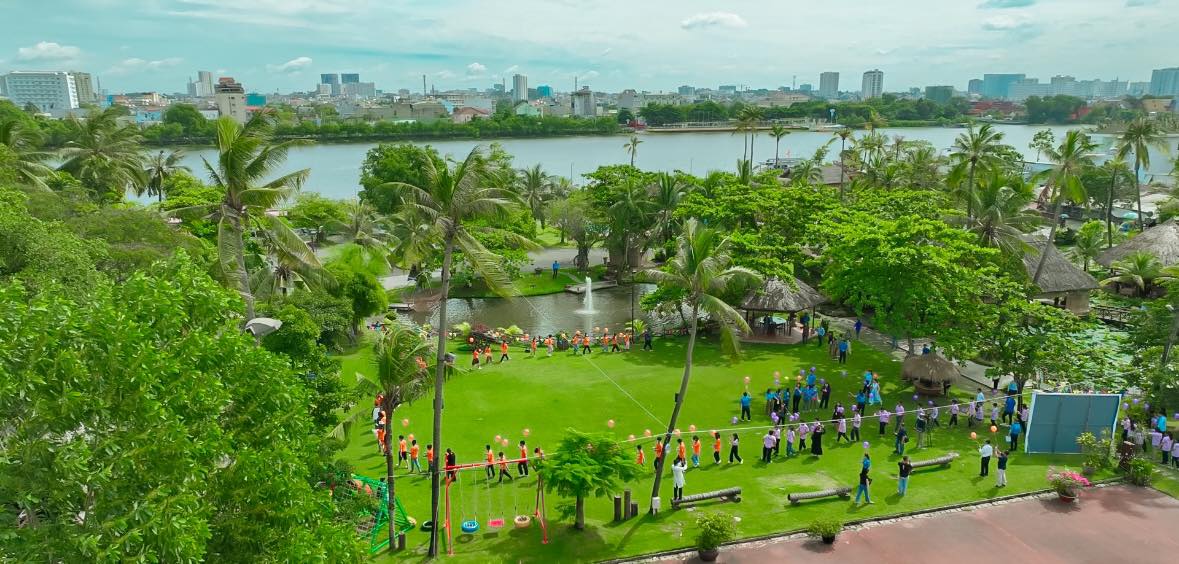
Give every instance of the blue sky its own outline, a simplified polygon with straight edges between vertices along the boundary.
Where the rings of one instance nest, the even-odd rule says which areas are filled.
[[[310,89],[323,72],[357,72],[383,90],[421,89],[421,75],[438,88],[486,87],[516,72],[529,76],[530,85],[549,84],[568,91],[575,77],[597,89],[673,90],[679,84],[768,87],[818,81],[818,73],[829,70],[841,72],[841,89],[858,90],[862,71],[877,67],[885,72],[885,90],[946,83],[964,89],[968,79],[989,72],[1021,72],[1046,80],[1056,73],[1088,78],[1148,80],[1152,68],[1179,66],[1179,0],[505,0],[0,0],[5,18],[0,35],[0,72],[18,69],[76,69],[95,73],[107,91],[180,91],[198,69],[235,77],[251,90],[266,92]]]

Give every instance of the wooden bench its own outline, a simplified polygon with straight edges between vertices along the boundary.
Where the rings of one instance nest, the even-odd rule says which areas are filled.
[[[787,498],[792,505],[797,505],[800,501],[837,496],[845,499],[850,498],[850,493],[853,488],[849,487],[836,487],[823,490],[812,492],[791,493],[787,495]]]
[[[913,470],[935,466],[948,467],[953,461],[959,457],[959,454],[954,451],[943,456],[927,460],[918,461],[912,462],[912,466]]]
[[[728,498],[735,502],[740,502],[741,487],[733,487],[724,489],[685,496],[679,499],[674,499],[671,501],[673,508],[678,508],[682,505],[689,505],[694,503],[711,499]]]

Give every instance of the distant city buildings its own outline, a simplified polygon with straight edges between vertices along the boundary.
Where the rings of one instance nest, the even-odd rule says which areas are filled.
[[[642,96],[632,89],[625,89],[618,96],[617,105],[619,110],[627,110],[633,113],[637,111],[644,106]]]
[[[241,84],[237,82],[231,77],[221,77],[214,86],[214,96],[219,115],[229,117],[239,123],[245,123],[249,118],[248,106],[244,89]]]
[[[98,102],[90,82],[91,78],[88,73],[57,71],[13,71],[0,77],[0,92],[19,107],[34,106],[38,112],[61,118],[75,112],[84,103],[90,104]],[[78,83],[83,83],[83,90],[80,95]]]
[[[548,85],[539,85],[536,89],[536,94],[538,98],[552,98],[554,94],[552,87]]]
[[[1148,94],[1156,96],[1179,96],[1179,67],[1153,70]]]
[[[866,100],[869,99],[881,97],[883,93],[883,83],[884,73],[877,69],[866,71],[863,75],[861,93],[861,98]]]
[[[839,82],[839,72],[824,72],[820,74],[820,83],[818,95],[824,98],[834,98],[838,96]]]
[[[968,82],[967,93],[971,95],[980,95],[981,97],[983,86],[983,79],[972,79]]]
[[[953,86],[942,85],[938,86],[929,86],[925,87],[924,96],[927,100],[943,105],[948,104],[954,96],[954,90]]]
[[[320,84],[328,85],[331,97],[340,95],[340,83],[339,74],[333,73],[320,74]]]
[[[682,85],[677,88],[677,93],[682,96],[693,96],[696,92],[696,88],[692,86],[688,85]]]
[[[809,93],[813,91],[813,85],[809,83],[801,83],[798,88],[800,92]]]
[[[577,117],[596,117],[596,104],[594,94],[588,87],[583,87],[571,95],[572,101],[572,114]]]
[[[360,75],[357,73],[341,73],[340,76],[340,84],[355,84],[360,82]]]
[[[198,71],[197,80],[191,81],[187,85],[187,92],[190,97],[197,98],[205,98],[214,96],[214,90],[212,78],[212,73],[208,71]]]
[[[1042,83],[1036,78],[1025,78],[1010,85],[1004,98],[1012,101],[1021,102],[1033,96],[1046,97],[1061,95],[1071,96],[1088,100],[1120,98],[1128,94],[1128,83],[1124,81],[1113,81],[1091,80],[1077,81],[1074,76],[1058,75],[1051,78],[1049,83]]]
[[[727,93],[728,94],[735,94],[737,90],[737,85],[721,85],[718,87],[718,91],[723,94]]]
[[[1012,73],[1010,74],[984,74],[979,93],[983,98],[1002,99],[1007,99],[1009,96],[1009,90],[1012,84],[1025,80],[1026,75],[1021,73],[1017,74]]]
[[[515,74],[512,78],[513,89],[512,90],[512,100],[516,102],[528,100],[528,83],[527,76],[519,74]]]

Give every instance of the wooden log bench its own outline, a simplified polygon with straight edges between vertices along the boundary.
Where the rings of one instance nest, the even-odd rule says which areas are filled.
[[[843,486],[812,492],[799,492],[787,494],[787,498],[792,505],[796,505],[802,501],[837,496],[845,499],[850,498],[850,492],[854,488]]]
[[[954,451],[943,456],[925,460],[912,462],[913,471],[914,470],[936,466],[947,467],[960,456]]]
[[[678,508],[682,505],[690,505],[702,501],[713,499],[722,499],[727,498],[732,501],[739,502],[742,489],[739,487],[733,487],[724,489],[685,496],[679,499],[674,499],[671,501],[673,508]]]

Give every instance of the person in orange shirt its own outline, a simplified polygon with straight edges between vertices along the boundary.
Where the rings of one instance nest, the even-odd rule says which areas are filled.
[[[543,461],[544,459],[544,451],[539,447],[535,447],[533,453],[533,457],[538,460]]]
[[[580,334],[576,334],[572,337],[571,342],[572,346],[570,348],[572,355],[577,356],[581,341],[581,337]]]
[[[520,460],[517,464],[517,471],[520,476],[527,476],[529,472],[528,455],[528,449],[527,451],[525,440],[519,440],[519,446]]]
[[[484,365],[492,363],[492,353],[490,344],[483,348],[484,360]]]
[[[686,451],[686,446],[680,437],[677,441],[677,458],[687,460]]]
[[[641,444],[636,445],[637,454],[636,463],[641,466],[645,466],[645,453]]]
[[[399,435],[398,440],[398,450],[399,454],[398,459],[397,468],[400,468],[403,461],[408,464],[408,453],[407,444],[404,435]]]
[[[386,430],[387,416],[386,412],[382,411],[378,424],[377,433],[378,445],[383,455],[388,451],[388,446],[386,440]]]
[[[514,477],[508,472],[508,464],[504,452],[500,451],[498,454],[499,466],[499,478],[498,483],[501,483],[506,476],[510,481],[514,481]]]
[[[693,467],[698,468],[702,447],[701,441],[698,436],[693,436],[692,443],[692,459]]]
[[[662,442],[662,438],[657,438],[654,447],[654,453],[653,466],[657,471],[658,469],[664,453],[664,446]]]
[[[490,445],[485,445],[485,455],[486,465],[485,472],[487,480],[493,479],[495,477],[494,454]]]
[[[530,356],[535,357],[539,344],[539,338],[534,337],[531,342],[531,347]]]
[[[499,361],[501,363],[509,359],[509,346],[506,339],[502,341],[500,346],[501,354]]]
[[[719,432],[714,432],[714,441],[713,445],[714,455],[714,463],[719,464],[721,460],[721,450],[722,446],[721,437]]]
[[[617,352],[621,351],[620,343],[620,339],[622,338],[621,334],[616,333],[611,340],[611,352]]]
[[[631,347],[631,335],[628,331],[622,334],[624,342],[624,351],[630,352]]]
[[[545,338],[544,343],[546,347],[547,352],[547,356],[550,357],[553,355],[554,347],[554,340],[551,334]]]
[[[480,348],[476,347],[472,353],[472,366],[481,369],[481,366],[479,366],[479,361],[481,352]]]
[[[413,439],[410,449],[409,461],[410,465],[409,469],[410,473],[421,473],[422,471],[419,460],[420,447],[417,441]]]

